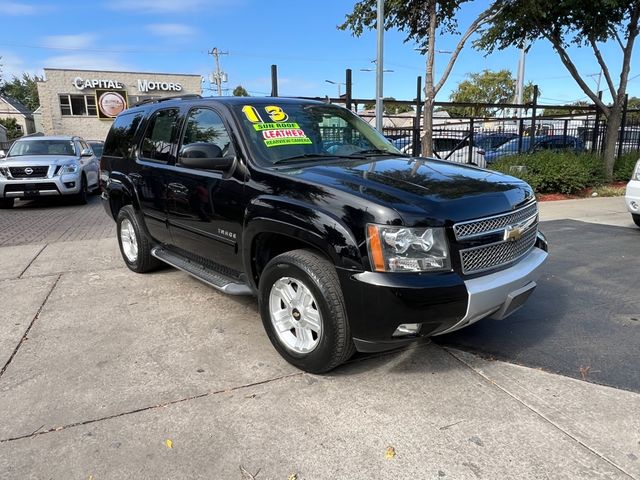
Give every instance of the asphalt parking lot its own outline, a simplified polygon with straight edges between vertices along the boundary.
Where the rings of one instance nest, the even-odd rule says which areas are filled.
[[[484,321],[460,333],[384,355],[360,356],[326,376],[308,375],[289,366],[275,353],[262,329],[255,299],[226,296],[172,269],[137,276],[123,267],[111,222],[95,197],[87,206],[20,204],[13,210],[0,212],[1,251],[0,295],[0,478],[108,479],[115,478],[301,479],[420,478],[640,478],[640,398],[637,392],[638,327],[631,318],[639,318],[633,271],[638,234],[613,198],[542,205],[543,228],[549,235],[553,255],[538,290],[521,311],[503,322]],[[86,218],[86,223],[76,228],[72,218]]]

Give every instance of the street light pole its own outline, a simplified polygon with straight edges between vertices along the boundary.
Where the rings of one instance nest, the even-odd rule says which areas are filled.
[[[377,0],[377,50],[376,73],[376,128],[381,134],[383,130],[383,47],[384,17],[384,0]]]
[[[341,85],[346,85],[346,83],[333,81],[331,80],[325,80],[325,82],[332,84],[337,85],[338,91],[338,98],[342,97],[341,96]]]

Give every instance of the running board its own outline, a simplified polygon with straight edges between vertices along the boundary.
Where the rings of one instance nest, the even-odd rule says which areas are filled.
[[[162,261],[170,265],[191,275],[209,285],[225,293],[233,295],[254,295],[252,290],[246,283],[238,283],[238,281],[228,277],[194,262],[163,247],[154,247],[151,251],[152,255]]]

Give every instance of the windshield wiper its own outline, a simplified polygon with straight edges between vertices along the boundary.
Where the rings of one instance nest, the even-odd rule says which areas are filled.
[[[273,165],[281,164],[284,163],[293,162],[306,159],[315,158],[319,158],[323,159],[330,158],[340,158],[336,155],[324,154],[312,154],[306,153],[308,154],[302,154],[290,157],[279,159],[273,162]]]
[[[396,156],[403,157],[407,157],[409,156],[398,152],[398,154],[381,149],[377,149],[367,149],[356,152],[346,156],[353,157],[365,155],[369,156],[380,155]]]

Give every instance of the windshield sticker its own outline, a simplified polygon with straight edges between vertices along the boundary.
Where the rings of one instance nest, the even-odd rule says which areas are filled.
[[[286,122],[288,119],[288,114],[285,113],[282,108],[277,106],[271,105],[272,106],[267,106],[263,109],[267,114],[272,122]],[[256,107],[251,105],[245,105],[242,109],[242,111],[250,122],[255,124],[258,123],[265,123],[261,116]]]
[[[308,138],[303,130],[298,128],[292,128],[288,129],[263,130],[262,133],[266,147],[291,145],[312,144],[312,141]]]
[[[291,122],[289,123],[259,123],[252,125],[256,131],[270,130],[285,129],[298,129],[300,128],[298,123]]]

